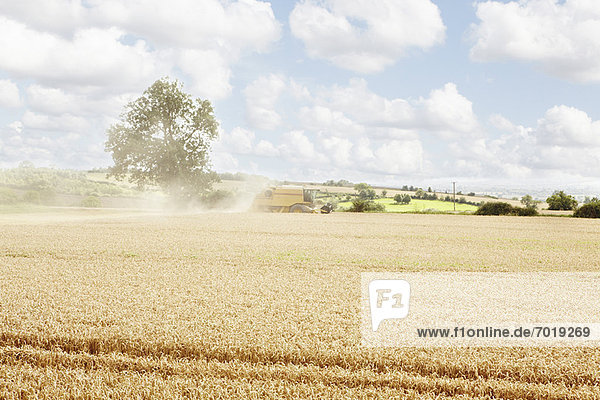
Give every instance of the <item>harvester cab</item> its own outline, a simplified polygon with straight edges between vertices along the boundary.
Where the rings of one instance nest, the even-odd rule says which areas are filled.
[[[313,213],[329,213],[333,210],[333,206],[329,203],[322,205],[318,205],[316,197],[318,189],[307,189],[300,186],[272,186],[257,194],[252,205],[252,210],[257,211],[272,212]]]

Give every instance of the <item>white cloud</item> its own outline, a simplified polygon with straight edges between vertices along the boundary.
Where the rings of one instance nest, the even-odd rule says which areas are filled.
[[[297,97],[287,90],[285,96],[293,97],[299,104],[306,104],[297,108],[297,129],[280,135],[278,144],[263,140],[257,145],[247,145],[244,154],[279,157],[282,162],[290,163],[308,173],[307,167],[312,171],[321,170],[339,171],[348,170],[358,174],[373,174],[379,177],[416,174],[425,174],[425,167],[433,170],[423,147],[423,136],[431,135],[438,142],[437,147],[443,150],[447,140],[473,141],[481,136],[481,128],[473,111],[472,103],[459,92],[455,84],[449,83],[438,89],[432,90],[428,97],[411,100],[383,97],[372,92],[364,79],[352,79],[347,86],[334,85],[330,87],[320,87],[316,90],[305,89],[308,96]],[[268,86],[269,79],[264,77],[255,82],[263,82],[258,87]],[[472,158],[484,157],[483,153]],[[285,97],[281,101],[290,100]]]
[[[191,92],[196,96],[212,99],[221,99],[226,97],[232,92],[232,87],[230,83],[231,71],[228,61],[220,54],[217,51],[211,50],[184,49],[179,51],[178,58],[178,65],[181,70],[191,78]]]
[[[292,97],[293,97],[298,100],[302,100],[307,101],[311,100],[311,94],[308,88],[305,86],[297,82],[293,79],[290,79],[290,83],[289,88],[291,92]]]
[[[600,121],[593,121],[584,111],[562,105],[549,108],[534,128],[514,124],[501,115],[493,115],[489,121],[504,134],[496,138],[478,139],[466,142],[454,142],[449,144],[452,158],[456,160],[455,165],[463,174],[504,177],[515,179],[525,179],[542,178],[564,173],[579,176],[597,177],[600,170]]]
[[[372,92],[364,79],[352,79],[347,87],[335,86],[319,91],[315,103],[319,105],[312,108],[302,108],[300,114],[303,119],[309,121],[306,126],[314,130],[322,129],[335,132],[337,126],[337,131],[352,134],[367,132],[372,136],[396,139],[400,138],[414,139],[417,131],[430,133],[445,138],[471,138],[480,135],[480,127],[472,106],[472,102],[460,93],[455,83],[448,83],[439,89],[432,90],[428,97],[415,100],[407,100],[400,98],[387,99]]]
[[[305,135],[303,131],[296,130],[282,134],[282,143],[279,147],[281,153],[284,158],[297,162],[310,163],[317,161],[322,161],[323,156],[317,152],[313,142]]]
[[[57,87],[94,85],[122,93],[124,89],[139,91],[161,76],[181,72],[191,78],[193,94],[214,99],[226,98],[231,92],[231,66],[247,53],[267,51],[272,44],[279,39],[281,28],[274,16],[269,3],[252,0],[242,0],[223,3],[217,0],[176,0],[168,2],[156,0],[147,1],[135,0],[124,3],[116,0],[53,0],[43,1],[24,0],[19,2],[4,2],[0,7],[0,49],[0,68],[14,77],[32,79],[41,84]]]
[[[281,124],[281,117],[275,109],[279,97],[286,88],[287,84],[285,78],[279,75],[271,74],[272,75],[260,77],[252,82],[244,89],[244,93],[246,101],[246,118],[251,127],[258,129],[273,130]]]
[[[211,158],[212,162],[213,168],[221,172],[238,172],[239,162],[236,157],[229,153],[223,152],[215,152]]]
[[[354,161],[352,154],[353,144],[350,140],[342,138],[329,136],[320,137],[320,147],[329,158],[334,166],[347,168],[352,166]]]
[[[430,94],[429,98],[422,100],[424,118],[423,123],[433,129],[441,131],[445,136],[453,137],[460,136],[464,133],[474,133],[478,128],[478,121],[473,111],[471,101],[458,92],[457,87],[454,83],[448,83],[441,89],[433,90]],[[418,120],[415,125],[419,125]]]
[[[593,121],[585,112],[572,107],[562,105],[553,107],[547,110],[543,118],[538,121],[538,130],[539,140],[544,143],[573,147],[579,147],[600,146],[600,121]]]
[[[280,156],[286,165],[290,165],[289,170],[296,168],[305,173],[314,173],[318,171],[346,171],[347,177],[353,174],[371,174],[381,176],[405,175],[422,172],[424,163],[424,153],[421,141],[417,139],[409,140],[378,140],[372,141],[366,136],[351,138],[343,138],[322,133],[314,134],[297,130],[284,133],[280,138],[280,143],[276,146],[266,141],[261,141],[255,148],[252,154],[267,156]],[[261,154],[258,148],[263,146],[269,150],[268,154]]]
[[[281,29],[268,2],[248,0],[222,2],[217,0],[175,0],[167,2],[160,0],[132,0],[123,7],[116,6],[113,2],[96,0],[94,9],[97,20],[102,14],[106,19],[106,24],[115,23],[133,33],[147,38],[155,45],[170,47],[197,49],[220,49],[233,55],[241,51],[253,51],[264,52],[279,38]]]
[[[106,164],[107,156],[100,146],[85,144],[79,134],[72,132],[66,132],[58,131],[49,133],[27,127],[19,121],[10,124],[10,130],[0,130],[0,156],[1,164],[8,167],[26,159],[37,165],[46,165],[51,164],[61,167],[66,167],[76,163],[81,166],[89,167]],[[54,122],[51,118],[49,122]]]
[[[525,0],[517,2],[513,1],[508,2],[490,1],[476,3],[476,12],[480,22],[472,27],[473,38],[476,42],[471,51],[471,56],[474,60],[487,61],[515,60],[533,62],[549,73],[565,79],[582,82],[600,82],[600,2],[591,0]]]
[[[34,84],[27,87],[26,91],[28,103],[28,106],[35,111],[40,111],[53,114],[59,114],[66,113],[73,110],[83,99],[70,93],[66,93],[63,89],[46,87],[40,85]]]
[[[299,112],[299,118],[303,126],[307,129],[317,132],[323,132],[331,135],[340,137],[353,136],[364,133],[365,129],[364,126],[346,117],[343,112],[322,106],[314,106],[312,107],[302,107]]]
[[[417,173],[422,170],[423,162],[423,151],[421,142],[417,140],[405,141],[392,140],[384,143],[374,151],[376,161],[374,169],[382,173],[396,175],[404,175]]]
[[[38,138],[25,138],[19,135],[15,135],[7,138],[1,141],[2,145],[0,148],[0,159],[2,163],[19,162],[24,160],[28,160],[34,162],[41,160],[53,159],[57,148],[53,142],[46,137]]]
[[[32,84],[27,87],[25,91],[27,100],[27,105],[30,111],[38,112],[55,115],[68,113],[83,116],[102,119],[106,116],[111,116],[116,117],[123,108],[124,105],[139,95],[130,93],[116,94],[118,95],[98,93],[98,91],[88,94],[75,93],[71,91],[60,88],[49,87],[36,84]]]
[[[279,150],[270,142],[266,140],[260,140],[256,146],[255,145],[254,151],[255,155],[265,157],[274,157],[279,155]]]
[[[513,123],[506,118],[500,114],[494,114],[490,116],[489,121],[493,126],[500,130],[505,131],[510,131],[514,130],[514,126]]]
[[[253,155],[263,157],[272,157],[280,155],[279,149],[268,140],[262,139],[255,143],[256,136],[254,132],[241,127],[235,127],[228,133],[222,130],[219,133],[219,137],[213,148],[216,153],[228,153],[246,155]]]
[[[311,95],[297,111],[300,129],[281,134],[278,143],[264,140],[247,154],[279,157],[281,162],[290,165],[289,172],[306,176],[340,176],[351,179],[369,178],[375,181],[392,181],[401,177],[451,176],[478,179],[510,179],[524,182],[561,176],[597,177],[600,170],[600,121],[595,121],[583,111],[568,106],[558,106],[548,109],[533,127],[519,126],[498,113],[490,116],[488,127],[495,128],[488,133],[475,114],[472,102],[459,92],[454,82],[430,91],[428,96],[415,99],[387,98],[373,93],[362,78],[343,86],[320,87],[310,91]],[[258,151],[258,146],[268,150]]]
[[[8,127],[12,129],[17,133],[19,134],[22,132],[23,128],[23,123],[20,121],[13,121],[12,123],[8,124]]]
[[[35,113],[30,111],[26,111],[21,119],[24,129],[30,129],[46,131],[75,132],[81,133],[90,129],[90,122],[85,118],[66,113],[57,116]]]
[[[318,104],[326,105],[331,108],[342,112],[350,118],[369,126],[386,126],[405,127],[409,126],[414,118],[414,108],[409,102],[403,99],[387,99],[372,92],[368,87],[366,80],[354,78],[350,80],[349,85],[345,87],[335,85],[320,92],[320,100],[317,100]]]
[[[0,107],[5,107],[14,108],[22,106],[22,101],[19,90],[18,86],[13,82],[9,80],[0,80]]]
[[[269,3],[255,0],[244,0],[223,2],[218,0],[173,0],[166,2],[159,0],[133,0],[125,2],[118,0],[21,0],[17,2],[3,2],[0,6],[0,13],[13,19],[25,22],[34,29],[58,34],[66,38],[84,27],[110,28],[119,27],[134,35],[144,37],[155,46],[196,49],[220,48],[232,53],[249,50],[264,52],[279,38],[281,27],[275,18]]]
[[[402,1],[382,0],[376,2],[363,0],[327,0],[323,2],[317,2],[313,0],[304,0],[296,5],[290,16],[290,25],[292,34],[303,41],[309,56],[328,60],[339,67],[362,73],[371,73],[381,71],[406,53],[407,49],[415,47],[425,49],[444,42],[445,28],[438,7],[429,0],[406,0]]]
[[[25,21],[31,26],[37,29],[60,34],[66,36],[72,34],[75,29],[79,28],[86,22],[85,20],[89,13],[89,9],[86,9],[80,1],[64,0],[46,0],[42,1],[30,0],[21,0],[19,1],[7,1],[0,3],[0,13],[7,16]]]
[[[367,173],[376,175],[380,177],[385,176],[407,176],[421,173],[423,169],[424,159],[424,152],[420,140],[388,140],[373,142],[366,137],[362,137],[353,142],[347,142],[345,146],[342,146],[339,152],[350,157],[348,160],[338,158],[341,156],[333,157],[333,165],[335,168],[340,167],[353,170],[359,173]]]
[[[117,28],[102,30],[94,28],[78,30],[70,41],[50,33],[33,30],[21,23],[0,17],[0,68],[10,74],[20,78],[24,77],[46,83],[62,85],[101,86],[118,86],[122,88],[136,88],[157,75],[169,71],[158,57],[148,49],[145,42],[139,41],[132,46],[124,45],[120,40],[125,33]]]
[[[228,139],[228,143],[232,146],[232,152],[242,154],[246,154],[251,152],[253,148],[253,141],[255,137],[254,133],[245,129],[239,127],[235,127],[231,132]]]
[[[533,132],[537,145],[535,154],[531,157],[530,164],[533,168],[552,170],[558,170],[588,176],[597,176],[600,169],[600,121],[593,121],[584,111],[562,105],[553,107],[546,112],[543,118],[538,121],[537,126]]]
[[[370,141],[367,137],[360,137],[356,142],[354,146],[354,153],[359,164],[363,166],[366,162],[371,161],[376,158],[371,148]]]

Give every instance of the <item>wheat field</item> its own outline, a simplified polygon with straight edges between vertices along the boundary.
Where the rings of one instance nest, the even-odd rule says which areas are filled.
[[[192,215],[130,215],[81,212],[62,216],[0,216],[0,399],[185,398],[238,399],[285,398],[546,399],[600,399],[600,348],[441,348],[367,349],[360,347],[359,317],[360,271],[600,271],[600,225],[598,221],[551,217],[486,217],[453,215],[339,214],[324,215],[294,214],[211,213]]]

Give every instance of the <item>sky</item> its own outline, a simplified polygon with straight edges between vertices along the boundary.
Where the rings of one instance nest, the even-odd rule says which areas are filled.
[[[186,92],[211,102],[220,125],[219,140],[213,144],[212,165],[219,172],[246,172],[283,180],[316,181],[344,179],[382,185],[429,184],[445,187],[458,180],[465,187],[584,187],[600,192],[600,110],[598,106],[600,75],[600,2],[596,0],[532,0],[510,1],[437,0],[315,0],[288,1],[222,0],[24,0],[0,2],[0,168],[12,167],[27,159],[37,166],[83,169],[111,166],[112,159],[104,150],[107,128],[117,122],[126,104],[140,96],[153,82],[165,76],[182,81]]]

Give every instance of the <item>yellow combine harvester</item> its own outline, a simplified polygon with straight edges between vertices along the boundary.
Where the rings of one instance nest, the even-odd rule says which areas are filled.
[[[319,208],[315,203],[317,189],[308,189],[298,186],[279,186],[275,187],[270,187],[256,195],[255,199],[252,205],[252,210],[257,211],[274,212],[285,213],[283,212],[300,213],[330,213],[333,209],[332,205],[328,203]]]

